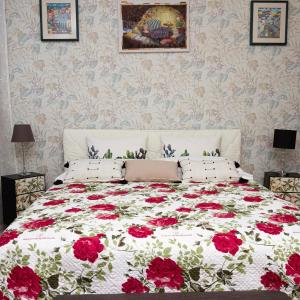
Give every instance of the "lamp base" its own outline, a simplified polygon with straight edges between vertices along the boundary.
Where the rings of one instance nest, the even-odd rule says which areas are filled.
[[[284,177],[288,174],[283,170],[280,171],[280,176],[283,177]]]
[[[24,171],[26,172],[20,172],[16,174],[23,176],[27,176],[31,175],[31,172],[30,172]]]

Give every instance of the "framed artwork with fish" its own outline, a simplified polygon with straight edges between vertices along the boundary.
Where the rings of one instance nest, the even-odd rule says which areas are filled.
[[[41,41],[78,41],[79,39],[78,7],[78,0],[40,0],[40,15],[41,37]]]
[[[189,5],[188,1],[171,0],[161,3],[154,0],[144,2],[140,0],[133,0],[129,1],[123,0],[119,2],[119,48],[120,52],[130,53],[139,52],[185,52],[189,51]]]
[[[288,14],[288,1],[251,1],[251,13],[250,36],[250,45],[286,45],[287,43]]]

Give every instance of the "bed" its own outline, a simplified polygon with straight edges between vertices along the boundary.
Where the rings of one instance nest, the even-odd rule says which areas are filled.
[[[0,237],[0,299],[52,299],[58,295],[71,294],[85,294],[189,292],[248,290],[281,290],[294,300],[300,298],[300,269],[299,212],[298,208],[281,199],[254,181],[244,182],[235,181],[196,183],[133,182],[125,184],[82,180],[53,186],[10,225]],[[64,130],[64,151],[65,161],[83,158],[85,149],[85,134],[92,131],[95,136],[115,136],[147,135],[149,154],[153,159],[159,155],[159,131]],[[240,130],[190,131],[163,131],[170,135],[182,135],[203,136],[218,133],[222,135],[221,152],[232,160],[240,160]]]

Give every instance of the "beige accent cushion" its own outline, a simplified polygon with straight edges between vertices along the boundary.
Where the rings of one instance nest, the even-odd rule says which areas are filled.
[[[158,181],[165,182],[171,182],[180,181],[182,180],[178,177],[177,168],[178,167],[177,162],[173,161],[149,160],[129,160],[125,162],[125,170],[126,168],[125,176],[125,180],[132,182],[149,182],[153,181],[158,182]]]

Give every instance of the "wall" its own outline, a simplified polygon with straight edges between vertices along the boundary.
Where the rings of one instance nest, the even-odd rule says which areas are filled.
[[[11,94],[14,122],[31,122],[37,142],[30,150],[29,162],[31,169],[47,172],[49,183],[62,169],[62,138],[63,128],[132,128],[136,129],[241,128],[243,137],[242,154],[242,166],[248,171],[254,173],[256,179],[262,180],[264,171],[278,168],[276,153],[271,149],[273,128],[300,129],[300,0],[290,0],[288,47],[249,47],[249,14],[250,0],[192,0],[190,9],[191,51],[185,54],[118,54],[118,25],[117,0],[80,0],[80,43],[57,43],[40,41],[38,0],[8,0],[7,5],[7,19]],[[288,151],[288,169],[300,170],[300,150],[298,137],[298,151]]]
[[[4,2],[0,0],[0,41],[1,39],[0,48],[0,176],[9,174],[14,173],[16,168],[15,155],[13,146],[10,142],[12,132],[11,129],[11,109],[9,93],[9,79],[8,72],[7,55],[6,32],[5,11]],[[0,185],[0,232],[1,234],[2,216],[1,188],[1,187]]]

